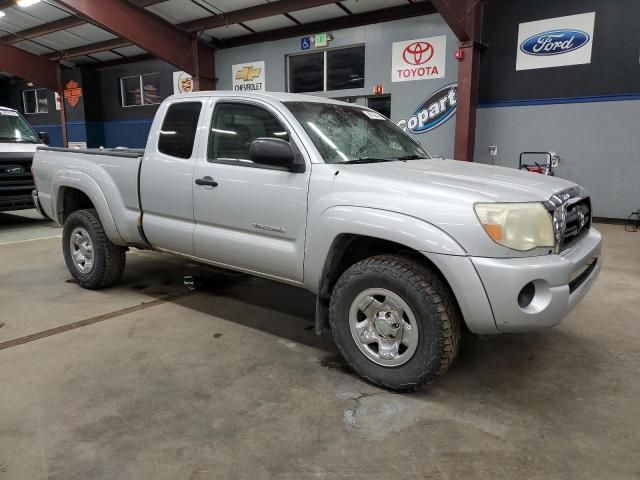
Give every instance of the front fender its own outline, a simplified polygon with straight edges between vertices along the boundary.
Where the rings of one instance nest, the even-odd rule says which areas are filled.
[[[52,203],[54,210],[54,219],[60,223],[61,221],[59,213],[63,210],[63,198],[61,193],[65,187],[76,189],[86,194],[93,204],[97,212],[103,227],[107,236],[111,242],[117,245],[125,246],[126,244],[122,239],[118,231],[117,227],[105,196],[98,184],[92,177],[83,172],[75,170],[56,171],[52,179],[52,190],[53,194]]]
[[[467,255],[466,251],[451,237],[441,229],[420,219],[400,213],[364,207],[338,206],[325,210],[316,223],[312,233],[307,237],[304,274],[304,286],[313,293],[318,293],[324,267],[331,248],[338,235],[351,234],[366,236],[394,242],[420,252],[450,255]]]

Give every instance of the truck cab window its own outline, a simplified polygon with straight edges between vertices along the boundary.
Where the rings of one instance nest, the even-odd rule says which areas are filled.
[[[244,163],[252,163],[249,156],[249,148],[252,141],[257,138],[264,137],[280,138],[289,141],[289,133],[278,119],[269,111],[261,107],[244,103],[221,103],[216,106],[210,134],[208,153],[208,161],[213,162],[219,161],[226,162],[230,161]]]
[[[158,149],[161,153],[174,157],[187,159],[192,156],[194,143],[198,121],[202,105],[201,102],[182,102],[173,104],[169,107],[165,116],[161,129],[159,138]]]

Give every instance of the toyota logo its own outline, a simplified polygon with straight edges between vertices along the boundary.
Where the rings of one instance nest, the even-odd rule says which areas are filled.
[[[402,55],[405,62],[412,65],[421,65],[431,60],[434,55],[434,47],[430,43],[426,42],[418,41],[407,46],[403,51]]]

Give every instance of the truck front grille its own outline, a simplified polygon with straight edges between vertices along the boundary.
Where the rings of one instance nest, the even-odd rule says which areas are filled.
[[[14,209],[19,208],[30,208],[33,204],[31,197],[31,192],[35,188],[31,170],[33,153],[2,153],[0,156],[0,210]]]
[[[591,227],[592,219],[591,203],[587,191],[581,187],[573,187],[556,194],[547,202],[547,207],[553,219],[554,233],[556,237],[556,243],[560,252],[566,250],[577,243],[581,239],[588,234]]]

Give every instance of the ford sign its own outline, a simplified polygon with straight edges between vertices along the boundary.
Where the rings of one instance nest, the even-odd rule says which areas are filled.
[[[457,105],[457,84],[454,83],[443,87],[435,92],[420,104],[414,113],[410,118],[401,120],[396,124],[404,131],[409,131],[416,134],[421,134],[432,130],[443,124],[452,117],[455,113]]]
[[[524,40],[520,46],[520,50],[526,54],[537,56],[543,56],[558,55],[574,51],[588,44],[590,40],[590,35],[580,30],[563,29],[549,31],[537,34]]]

